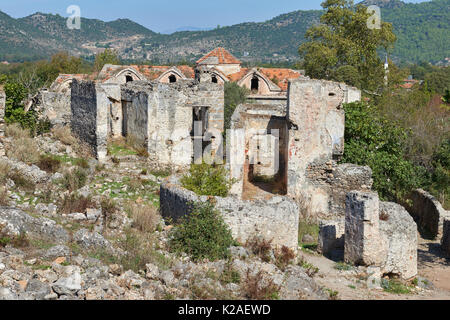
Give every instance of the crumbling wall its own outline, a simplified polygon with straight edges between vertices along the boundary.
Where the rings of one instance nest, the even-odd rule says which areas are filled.
[[[193,127],[193,108],[198,107],[208,107],[208,128],[213,132],[212,136],[213,151],[216,151],[222,142],[224,102],[224,91],[223,86],[211,83],[198,83],[192,80],[181,80],[177,82],[168,84],[153,82],[133,82],[122,86],[122,100],[132,101],[135,114],[129,116],[127,132],[139,135],[137,137],[148,140],[148,151],[150,159],[160,164],[183,168],[189,166],[192,161],[193,149],[192,137]]]
[[[345,234],[345,218],[337,220],[323,220],[319,221],[318,251],[327,257],[333,260],[339,261],[343,260],[344,256]]]
[[[416,222],[423,237],[434,239],[442,237],[443,231],[443,222],[445,217],[450,217],[450,212],[444,209],[437,199],[427,192],[421,189],[417,189],[412,192],[408,198],[411,202],[410,204],[406,203],[405,207]]]
[[[266,201],[244,201],[234,197],[220,198],[222,197],[215,197],[197,196],[194,192],[184,189],[175,183],[165,182],[160,186],[160,208],[162,216],[166,218],[171,218],[175,220],[190,213],[192,209],[192,203],[199,202],[213,201],[215,208],[219,211],[230,228],[235,239],[244,244],[249,240],[256,236],[272,242],[273,247],[279,247],[286,246],[296,252],[298,247],[298,208],[295,202],[285,197],[278,196]]]
[[[395,203],[380,202],[377,194],[353,191],[347,194],[345,224],[345,248],[344,255],[345,261],[352,264],[379,267],[382,274],[396,274],[405,279],[409,279],[417,274],[417,226],[411,217],[403,207]]]
[[[40,93],[42,106],[36,106],[41,112],[40,116],[43,118],[47,118],[51,123],[53,125],[66,125],[70,124],[71,120],[71,95],[70,91],[62,93],[63,92],[41,91]]]
[[[367,166],[361,166],[353,164],[338,164],[333,160],[319,159],[309,164],[306,171],[307,177],[307,183],[315,187],[323,193],[323,210],[320,214],[321,219],[338,219],[345,216],[345,203],[347,193],[351,191],[370,191],[373,183],[372,174],[372,170]]]
[[[450,217],[446,217],[444,220],[443,225],[443,235],[441,241],[441,248],[445,255],[450,258]]]
[[[75,78],[72,83],[71,96],[71,127],[72,133],[82,141],[89,145],[99,161],[106,159],[107,150],[106,145],[108,129],[108,91],[101,85],[97,85],[93,82],[78,82]]]
[[[287,116],[290,124],[288,173],[288,195],[302,203],[303,208],[310,216],[325,215],[329,214],[329,191],[307,179],[307,169],[309,165],[316,161],[326,162],[341,157],[344,150],[344,139],[345,117],[343,105],[356,97],[349,98],[349,89],[345,84],[320,80],[298,79],[289,81],[288,94]]]

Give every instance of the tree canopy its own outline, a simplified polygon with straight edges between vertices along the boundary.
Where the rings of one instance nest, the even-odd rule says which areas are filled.
[[[321,24],[312,27],[307,31],[305,36],[309,41],[299,46],[299,53],[304,59],[304,67],[307,75],[313,78],[317,78],[344,81],[350,84],[370,90],[377,90],[383,83],[384,74],[383,61],[380,57],[378,52],[381,48],[386,51],[391,50],[397,38],[392,30],[392,25],[382,21],[379,29],[367,27],[371,14],[364,5],[354,5],[352,0],[327,0],[321,4],[326,11],[320,18]]]

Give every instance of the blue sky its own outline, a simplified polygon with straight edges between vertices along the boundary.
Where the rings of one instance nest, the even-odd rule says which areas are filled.
[[[80,5],[82,17],[93,18],[109,21],[119,18],[128,18],[143,25],[148,28],[157,32],[162,32],[186,26],[203,27],[212,27],[230,25],[245,22],[258,22],[270,19],[280,14],[298,10],[321,9],[320,5],[323,0],[226,0],[219,1],[214,0],[103,0],[0,0],[0,10],[16,18],[26,16],[35,12],[53,13],[68,16],[65,9],[70,5]],[[424,0],[411,0],[406,2],[421,2]]]

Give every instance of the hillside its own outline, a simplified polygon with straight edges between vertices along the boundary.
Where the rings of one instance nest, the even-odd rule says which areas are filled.
[[[298,60],[297,48],[304,40],[304,34],[311,25],[318,23],[323,10],[300,11],[279,15],[268,21],[256,23],[249,22],[207,31],[190,31],[176,32],[169,35],[156,33],[130,20],[124,19],[108,22],[92,19],[82,19],[82,30],[70,30],[66,28],[66,20],[63,16],[40,13],[36,13],[27,17],[15,19],[0,11],[0,60],[17,61],[47,56],[57,51],[66,50],[79,55],[92,55],[106,47],[116,48],[124,59],[141,60],[150,60],[155,63],[174,62],[184,59],[192,61],[218,46],[226,47],[242,61],[291,62]],[[449,15],[450,0],[437,0],[415,4],[406,4],[399,0],[364,0],[365,5],[375,4],[381,6],[383,20],[393,23],[398,40],[393,56],[396,60],[416,62],[423,61],[438,61],[450,56]]]

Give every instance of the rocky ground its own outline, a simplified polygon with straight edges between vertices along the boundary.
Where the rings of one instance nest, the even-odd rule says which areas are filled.
[[[231,256],[228,260],[194,262],[186,255],[171,253],[168,243],[172,226],[159,216],[159,184],[170,172],[153,167],[137,152],[121,143],[111,144],[109,161],[103,165],[88,157],[84,148],[63,129],[31,139],[18,128],[8,128],[4,142],[6,156],[0,158],[0,299],[48,300],[137,299],[374,299],[397,299],[450,298],[448,282],[449,261],[444,258],[433,259],[432,244],[421,243],[420,277],[408,294],[396,295],[371,286],[364,277],[368,270],[334,263],[308,249],[301,249],[298,258],[285,257],[273,253],[262,255],[251,249],[238,246],[231,248]],[[430,265],[424,264],[431,259]]]

